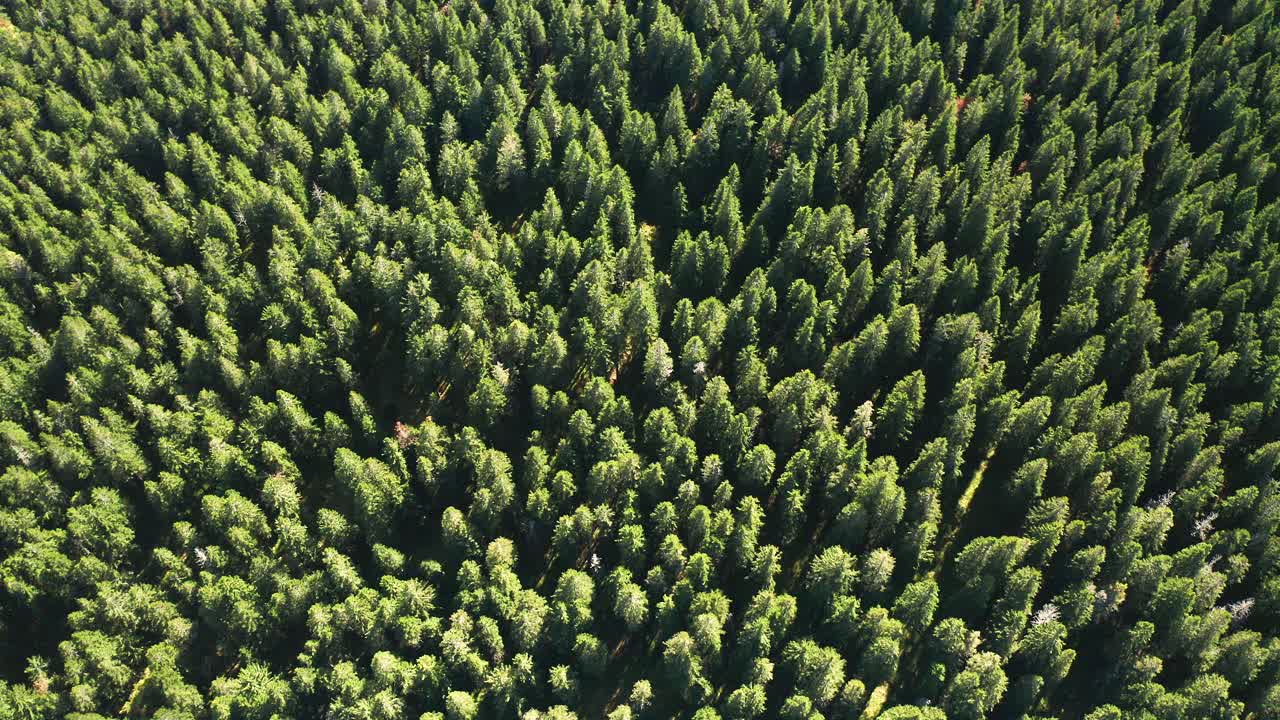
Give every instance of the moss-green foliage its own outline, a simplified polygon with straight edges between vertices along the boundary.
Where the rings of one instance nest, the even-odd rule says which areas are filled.
[[[474,0],[192,1],[14,0],[0,4],[0,718],[340,719],[798,718],[1273,720],[1280,718],[1280,70],[1280,18],[1269,0]]]

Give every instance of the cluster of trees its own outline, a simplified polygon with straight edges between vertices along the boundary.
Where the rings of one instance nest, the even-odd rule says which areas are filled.
[[[12,0],[0,21],[0,718],[610,719],[1275,720],[1280,717],[1280,181],[1280,21],[1270,0],[320,0],[312,2]]]

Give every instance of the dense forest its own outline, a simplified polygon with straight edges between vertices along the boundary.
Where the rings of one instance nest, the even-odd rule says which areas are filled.
[[[1259,0],[0,0],[0,718],[322,719],[1279,720],[1280,708],[1280,171],[1280,5]]]

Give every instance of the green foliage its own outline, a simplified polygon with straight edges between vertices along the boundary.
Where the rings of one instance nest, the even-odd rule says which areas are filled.
[[[14,1],[0,9],[0,718],[329,718],[390,719],[757,718],[1261,720],[1280,717],[1280,120],[1280,24],[1270,3],[797,0],[602,3],[378,0],[341,3]]]

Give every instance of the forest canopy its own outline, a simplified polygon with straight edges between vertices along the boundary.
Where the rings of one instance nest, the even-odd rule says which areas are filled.
[[[1280,720],[1280,173],[1280,8],[1271,0],[6,0],[0,3],[0,719],[653,720]]]

